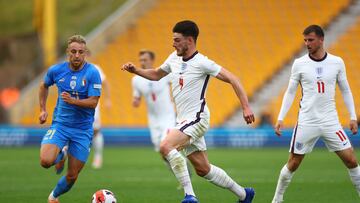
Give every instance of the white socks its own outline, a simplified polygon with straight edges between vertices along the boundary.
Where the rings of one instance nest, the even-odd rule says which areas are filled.
[[[104,145],[104,141],[103,136],[101,132],[98,132],[94,137],[93,141],[94,153],[94,159],[102,159],[103,149]]]
[[[360,197],[360,168],[358,165],[357,167],[352,169],[348,169],[348,170],[351,180],[355,187]]]
[[[239,185],[222,169],[216,166],[212,165],[210,165],[210,170],[208,174],[203,177],[215,185],[216,185],[223,188],[228,189],[231,191],[241,199],[239,200],[244,200],[246,195],[244,188]]]
[[[289,184],[292,178],[293,174],[287,167],[287,164],[285,164],[281,170],[277,185],[275,193],[273,200],[273,203],[282,202],[283,200],[283,196],[285,192],[285,191]]]
[[[170,151],[166,157],[166,158],[168,161],[174,174],[184,189],[185,194],[191,195],[195,196],[188,171],[186,161],[184,157],[175,149],[174,149]]]

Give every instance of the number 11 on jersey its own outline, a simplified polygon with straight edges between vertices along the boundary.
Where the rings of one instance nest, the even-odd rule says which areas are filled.
[[[325,83],[322,81],[317,81],[318,93],[324,93],[325,91]]]

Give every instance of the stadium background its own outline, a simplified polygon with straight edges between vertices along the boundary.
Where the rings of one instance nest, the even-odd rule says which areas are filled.
[[[242,183],[256,185],[260,191],[255,202],[270,202],[279,171],[286,159],[293,126],[296,122],[299,102],[301,95],[299,91],[285,122],[287,128],[281,138],[275,136],[272,128],[280,108],[282,97],[287,85],[291,64],[295,58],[305,53],[301,32],[307,25],[318,24],[324,27],[326,32],[326,47],[330,53],[341,56],[346,63],[349,82],[353,92],[357,114],[360,115],[360,79],[360,1],[356,0],[322,0],[318,1],[304,0],[203,0],[199,1],[151,0],[60,0],[11,1],[0,0],[0,122],[0,198],[17,202],[41,202],[56,181],[56,177],[38,167],[38,149],[40,141],[50,123],[50,118],[45,126],[39,126],[37,117],[39,112],[37,92],[39,82],[49,65],[64,59],[65,41],[70,35],[79,34],[86,36],[92,55],[89,59],[103,68],[111,87],[111,109],[101,106],[103,129],[106,146],[104,168],[98,172],[86,167],[74,191],[64,196],[65,202],[86,202],[95,190],[104,187],[113,190],[123,202],[174,202],[180,199],[181,192],[175,190],[175,181],[152,150],[147,125],[146,107],[143,102],[140,109],[131,108],[131,74],[120,71],[120,66],[127,61],[137,62],[137,52],[144,48],[156,51],[156,65],[160,65],[173,50],[171,29],[176,22],[185,19],[195,20],[200,28],[198,50],[234,73],[240,78],[248,94],[257,120],[255,125],[247,126],[242,119],[240,105],[230,85],[212,79],[208,88],[207,102],[211,111],[211,130],[205,135],[214,161],[230,168],[229,173]],[[304,170],[289,188],[289,202],[357,202],[355,192],[340,162],[332,155],[327,153],[323,143],[318,142],[319,149],[314,152],[305,163]],[[204,197],[200,197],[201,202],[222,202],[231,201],[232,196],[223,191],[209,187],[200,179],[194,178],[195,186]],[[336,102],[341,123],[347,128],[349,116],[339,91],[337,91]],[[49,96],[47,106],[51,118],[57,92],[52,89]],[[358,148],[360,139],[356,136],[350,136],[352,143]],[[141,197],[135,192],[141,185],[145,188]],[[310,193],[316,200],[301,193]],[[139,170],[151,166],[151,171]],[[340,195],[343,199],[333,201]],[[169,176],[162,180],[163,173]],[[164,193],[160,192],[157,187],[162,188]],[[315,195],[312,190],[318,190]]]

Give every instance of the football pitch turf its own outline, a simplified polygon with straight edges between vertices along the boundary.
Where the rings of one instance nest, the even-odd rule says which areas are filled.
[[[111,147],[104,150],[105,159],[103,169],[93,170],[89,161],[81,173],[79,178],[72,190],[59,198],[62,203],[89,203],[92,195],[96,190],[105,188],[114,192],[119,203],[179,203],[183,197],[183,192],[176,189],[178,185],[176,180],[160,159],[159,155],[150,148]],[[360,202],[355,190],[349,179],[347,171],[335,154],[329,152],[325,149],[318,149],[305,158],[303,164],[296,173],[285,195],[285,202],[294,203],[351,203]],[[49,193],[53,188],[60,176],[55,175],[54,168],[46,169],[41,168],[39,164],[39,147],[27,147],[25,148],[0,148],[0,196],[1,202],[37,203],[46,202]],[[242,185],[255,187],[256,193],[254,203],[270,203],[276,186],[278,175],[288,156],[287,149],[283,148],[271,149],[241,149],[213,148],[208,151],[210,161],[215,165],[220,166],[238,182]],[[201,203],[233,203],[237,200],[231,192],[217,187],[193,174],[192,180],[195,191]],[[360,153],[356,152],[359,158]]]

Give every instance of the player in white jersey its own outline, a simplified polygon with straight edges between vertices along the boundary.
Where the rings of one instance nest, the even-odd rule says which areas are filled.
[[[100,106],[100,101],[95,110],[93,128],[94,128],[93,147],[94,151],[94,155],[92,165],[93,168],[98,169],[102,167],[103,159],[103,154],[104,140],[103,135],[101,131],[101,127]],[[111,108],[110,91],[110,85],[109,85],[105,75],[101,68],[97,65],[95,65],[95,66],[99,72],[102,81],[103,87],[105,94],[105,104],[107,108]]]
[[[184,149],[185,153],[195,169],[197,174],[212,183],[220,187],[225,188],[233,192],[239,198],[239,202],[243,202],[247,203],[251,202],[256,192],[251,188],[244,188],[239,185],[220,168],[209,163],[207,156],[204,135],[209,127],[210,118],[210,114],[206,104],[205,97],[206,90],[210,76],[215,77],[223,81],[231,84],[243,107],[244,117],[245,121],[250,125],[254,120],[254,116],[249,106],[247,97],[245,91],[237,77],[205,56],[197,52],[196,47],[196,42],[199,32],[197,25],[193,21],[186,20],[177,23],[173,29],[173,46],[176,51],[172,53],[160,68],[156,69],[143,69],[137,68],[131,63],[124,64],[122,69],[131,72],[151,80],[159,80],[170,73],[172,74],[172,91],[177,111],[177,124],[175,128],[171,129],[160,145],[160,153],[168,160],[177,179],[184,188],[185,197],[181,203],[197,203],[198,201],[193,190],[185,159],[183,158],[178,150]]]
[[[282,202],[284,193],[294,173],[301,163],[305,155],[311,152],[316,142],[320,137],[324,141],[329,151],[336,153],[344,163],[348,169],[350,177],[360,196],[360,168],[349,140],[339,121],[335,104],[335,93],[336,83],[338,84],[350,115],[350,129],[354,135],[358,130],[353,97],[347,80],[345,66],[343,60],[339,57],[326,53],[323,47],[324,33],[321,27],[317,25],[311,25],[305,29],[303,33],[305,44],[308,48],[309,54],[295,60],[292,69],[288,88],[284,96],[282,105],[275,128],[276,134],[280,136],[284,117],[291,106],[295,96],[298,85],[301,85],[303,95],[300,104],[300,108],[298,118],[298,122],[294,130],[291,143],[289,159],[287,163],[281,170],[277,186],[273,200],[273,203]]]
[[[172,102],[170,90],[170,81],[169,76],[165,77],[158,81],[152,81],[139,76],[134,76],[132,80],[133,94],[133,107],[139,107],[141,101],[141,97],[144,97],[147,105],[148,117],[148,122],[151,136],[151,140],[154,146],[155,151],[159,152],[160,146],[160,142],[167,133],[167,131],[175,126],[175,120],[176,116],[173,102]],[[146,50],[142,50],[139,54],[139,59],[142,69],[152,69],[155,57],[155,55],[152,51]]]

